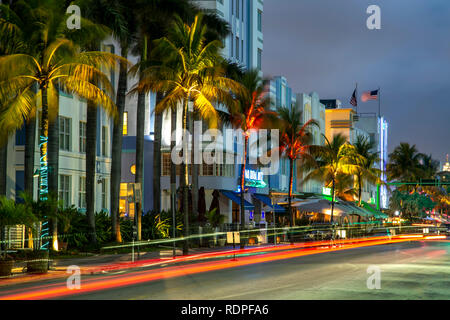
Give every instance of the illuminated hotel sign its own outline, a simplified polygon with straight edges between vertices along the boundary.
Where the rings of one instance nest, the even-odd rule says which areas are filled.
[[[251,169],[246,169],[244,179],[245,177],[245,186],[251,187],[262,188],[266,187],[266,182],[265,184],[264,179],[263,172]]]

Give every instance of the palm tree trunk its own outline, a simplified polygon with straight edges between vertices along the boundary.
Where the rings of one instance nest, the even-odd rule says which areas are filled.
[[[358,175],[358,205],[361,206],[362,198],[362,179],[361,175]]]
[[[36,123],[36,118],[31,118],[26,124],[26,130],[25,153],[24,176],[24,191],[32,197],[34,196],[34,175],[35,157]]]
[[[290,169],[289,191],[288,199],[289,197],[288,204],[290,219],[290,227],[292,228],[295,224],[295,219],[294,214],[292,208],[292,199],[293,179],[293,169],[294,163],[293,159],[289,159]],[[291,228],[290,237],[290,242],[293,243],[293,239],[292,230]]]
[[[289,200],[289,211],[291,219],[291,227],[295,225],[295,221],[293,212],[292,211],[292,198],[293,180],[293,159],[289,159],[290,169],[289,189],[289,196],[288,194]]]
[[[333,176],[332,181],[332,195],[331,212],[331,217],[330,219],[332,225],[333,222],[334,207],[335,195],[335,179]]]
[[[89,228],[91,241],[95,246],[97,243],[95,220],[95,200],[96,196],[95,192],[96,180],[96,166],[97,144],[97,115],[98,111],[96,107],[93,103],[88,101],[87,106],[86,138],[86,216]]]
[[[153,208],[158,214],[161,210],[161,184],[160,180],[161,176],[161,154],[162,122],[162,113],[155,113],[154,136],[154,147],[153,170]],[[156,99],[155,106],[163,99],[163,94],[158,92],[156,95]]]
[[[192,177],[192,211],[194,215],[194,216],[198,218],[198,206],[199,178],[199,165],[195,163],[194,158],[195,153],[194,150],[196,150],[197,146],[195,144],[195,135],[194,137],[195,131],[195,120],[197,120],[197,114],[195,113],[191,113],[192,117],[191,123],[192,145],[191,161],[192,161],[191,165]]]
[[[170,174],[171,196],[171,206],[173,234],[173,238],[177,237],[176,236],[176,219],[173,217],[176,217],[176,213],[177,209],[176,204],[177,203],[176,198],[176,164],[172,161],[171,160],[170,170]],[[171,131],[174,132],[176,128],[177,118],[177,110],[172,108],[171,113]],[[171,140],[170,145],[170,151],[171,151],[175,150],[176,146],[176,142],[175,140]]]
[[[36,122],[36,118],[31,118],[25,125],[26,135],[25,148],[24,175],[24,192],[28,194],[33,200],[34,196],[34,172],[35,156]],[[33,232],[32,228],[27,228],[28,244],[28,248],[33,249]]]
[[[0,147],[0,196],[6,196],[6,184],[7,178],[6,180],[7,174],[7,154],[8,142],[7,139],[4,145]]]
[[[139,200],[136,204],[137,228],[137,239],[139,242],[142,238],[142,226],[141,221],[142,221],[143,195],[143,175],[144,167],[143,163],[144,159],[144,155],[145,113],[145,100],[146,94],[142,92],[138,94],[137,107],[136,134],[136,157],[135,164],[136,162],[135,183],[140,185],[140,194],[141,196]],[[147,46],[148,44],[146,35],[144,37],[143,50],[141,58],[141,62],[147,60]],[[140,72],[140,77],[139,81],[141,81],[142,74]]]
[[[57,110],[55,120],[49,123],[48,156],[48,165],[49,169],[48,176],[48,185],[49,195],[55,199],[58,199],[58,183],[59,161],[59,119],[58,115],[60,110]],[[51,220],[52,230],[52,244],[53,250],[58,251],[58,239],[57,218],[54,216]],[[51,215],[55,216],[56,212]],[[68,206],[71,204],[65,204]]]
[[[118,242],[122,242],[120,231],[119,208],[120,185],[121,179],[121,160],[123,136],[123,115],[125,107],[125,102],[127,87],[127,65],[121,62],[120,68],[116,101],[118,116],[113,128],[112,150],[111,179],[111,185],[110,189],[111,197],[111,213],[113,234],[113,238]],[[126,58],[128,50],[126,46],[123,46],[121,50],[121,56]]]
[[[49,191],[48,186],[48,138],[49,130],[48,107],[48,94],[46,85],[41,87],[42,99],[41,129],[40,134],[40,165],[39,198],[41,200],[47,200]],[[40,236],[43,237],[43,242],[41,245],[41,249],[49,249],[49,244],[48,239],[45,238],[48,236],[48,221],[44,221],[42,227]]]
[[[244,197],[245,189],[245,177],[246,161],[247,157],[248,139],[249,139],[247,135],[245,135],[244,138],[244,144],[243,161],[241,169],[241,181],[240,186],[241,190],[240,198],[241,196],[240,211],[240,221],[241,229],[242,231],[245,227],[245,201]]]
[[[143,189],[143,172],[144,168],[143,164],[144,156],[144,142],[145,108],[145,93],[139,93],[138,96],[137,106],[136,133],[136,157],[135,164],[136,162],[135,183],[140,184],[141,188],[141,196]],[[142,196],[140,200],[136,204],[137,226],[137,240],[141,241],[141,225],[143,202],[142,204],[143,198]]]
[[[184,136],[183,141],[184,141],[183,145],[184,169],[184,187],[183,185],[184,219],[185,224],[184,227],[184,236],[185,238],[183,246],[183,255],[187,255],[189,250],[189,239],[188,241],[189,233],[189,197],[188,193],[189,185],[189,179],[188,156],[189,152],[188,151],[187,131],[188,119],[188,107],[189,97],[184,99],[183,114],[183,132]]]

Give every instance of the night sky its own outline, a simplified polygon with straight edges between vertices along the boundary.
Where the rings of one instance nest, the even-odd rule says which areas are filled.
[[[361,92],[381,88],[381,112],[389,124],[388,148],[390,153],[401,141],[415,144],[419,152],[430,154],[442,163],[450,150],[450,0],[264,0],[263,27],[264,38],[263,67],[264,77],[284,75],[295,93],[317,91],[321,99],[339,98],[345,107],[350,107],[349,102],[357,81],[358,85],[358,112],[378,112],[378,101],[365,102],[360,101]],[[366,26],[367,15],[366,10],[372,3],[381,7],[381,30],[369,30]]]

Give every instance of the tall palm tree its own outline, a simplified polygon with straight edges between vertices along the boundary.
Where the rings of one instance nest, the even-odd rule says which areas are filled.
[[[356,183],[358,190],[358,205],[361,206],[362,198],[362,190],[365,183],[376,184],[381,183],[381,170],[375,167],[376,163],[379,159],[377,152],[372,152],[374,146],[374,142],[370,141],[365,136],[359,135],[354,145],[355,152],[354,163],[357,165],[355,175],[356,179]]]
[[[89,51],[99,51],[101,47],[101,41],[108,35],[119,37],[126,32],[126,28],[124,18],[116,1],[96,0],[81,0],[76,2],[80,7],[86,18],[99,24],[106,27],[105,31],[83,46]],[[97,138],[97,126],[98,111],[93,101],[87,101],[87,108],[86,137],[86,215],[90,229],[91,239],[96,244],[95,213],[95,198],[96,174]],[[109,68],[113,72],[115,71],[114,64]]]
[[[399,146],[398,145],[390,155],[389,153],[389,162],[386,167],[388,175],[388,181],[414,182],[419,180],[423,173],[421,169],[420,162],[421,156],[418,152],[415,145],[411,145],[408,143],[401,142]],[[415,187],[405,185],[398,188],[401,190],[407,190],[409,191]]]
[[[212,103],[219,103],[232,104],[233,100],[230,91],[240,88],[239,84],[234,81],[223,76],[224,74],[217,61],[219,55],[218,50],[223,44],[219,41],[205,42],[205,35],[207,28],[202,22],[202,16],[197,14],[192,25],[186,25],[180,17],[175,17],[172,28],[168,36],[157,41],[157,52],[166,57],[164,65],[160,66],[150,67],[143,71],[139,90],[166,92],[165,96],[156,107],[155,111],[159,113],[174,108],[181,102],[183,110],[183,132],[185,133],[188,126],[188,105],[191,101],[194,109],[202,118],[207,120],[212,128],[217,127],[218,119],[217,112]],[[185,221],[184,232],[186,238],[184,242],[183,253],[188,254],[189,217],[188,198],[188,191],[189,181],[187,140],[184,140],[183,154],[184,162],[184,188],[183,192]]]
[[[323,181],[327,187],[331,187],[332,200],[331,207],[331,223],[333,223],[334,206],[336,193],[336,182],[339,174],[353,175],[357,166],[352,163],[352,155],[354,155],[354,146],[353,146],[347,142],[346,137],[341,134],[336,134],[330,142],[325,136],[325,146],[314,146],[311,150],[315,158],[314,161],[307,161],[305,167],[311,170],[305,178],[305,180],[313,179]]]
[[[110,185],[111,207],[112,229],[115,241],[122,242],[119,219],[119,201],[120,193],[121,171],[122,148],[123,140],[123,116],[125,108],[126,96],[128,89],[128,73],[129,65],[126,63],[120,63],[118,83],[118,87],[116,93],[117,119],[113,128],[111,166],[111,181]],[[135,1],[131,2],[126,0],[115,0],[117,7],[124,19],[123,29],[117,37],[121,48],[120,56],[125,60],[128,56],[129,52],[132,47],[137,26],[137,22],[134,13]]]
[[[192,10],[189,0],[138,0],[134,11],[138,21],[135,38],[137,39],[133,49],[133,53],[140,57],[140,61],[130,71],[131,74],[137,76],[140,80],[142,77],[142,72],[147,66],[160,63],[159,61],[153,61],[150,59],[152,51],[151,43],[165,35],[172,22],[174,15],[187,16]],[[136,119],[136,157],[135,162],[136,166],[135,181],[143,186],[144,156],[144,133],[145,117],[143,116],[145,112],[145,92],[138,92]],[[155,114],[155,125],[154,156],[153,192],[154,208],[157,212],[160,211],[160,202],[161,192],[160,187],[161,165],[161,144],[162,114]],[[141,240],[141,216],[143,204],[138,202],[136,210],[137,216],[137,227],[138,239]],[[163,97],[163,93],[157,93],[156,105]]]
[[[26,37],[32,32],[30,26],[33,24],[29,22],[34,20],[33,15],[25,10],[21,10],[22,16],[14,12],[14,5],[4,4],[0,4],[0,56],[8,55],[13,53],[30,52],[33,46],[29,46],[29,38]],[[25,157],[24,166],[25,176],[24,191],[32,195],[33,185],[34,155],[35,139],[35,117],[25,124],[26,132]],[[7,159],[8,139],[9,135],[3,135],[0,139],[0,195],[6,195]],[[23,16],[25,15],[28,23],[23,23]],[[3,107],[0,102],[0,109]]]
[[[436,173],[439,169],[439,161],[433,159],[431,154],[429,155],[421,153],[419,163],[420,161],[420,167],[422,171],[422,173],[421,177],[425,179],[433,179]]]
[[[0,100],[7,101],[7,107],[0,115],[0,125],[7,132],[20,128],[27,119],[37,110],[36,99],[40,102],[41,116],[41,126],[39,142],[40,148],[40,169],[39,198],[45,201],[48,197],[48,140],[49,116],[56,116],[58,108],[58,90],[77,95],[88,100],[94,100],[96,104],[101,105],[113,115],[115,114],[115,107],[108,94],[112,94],[112,89],[107,77],[98,69],[102,65],[114,65],[117,61],[116,56],[99,52],[80,52],[79,48],[71,41],[66,39],[57,39],[46,47],[38,57],[26,54],[13,54],[0,58]],[[89,82],[93,79],[102,85],[103,90]],[[39,89],[37,94],[32,90],[35,83]]]
[[[277,110],[280,120],[280,147],[281,151],[289,160],[290,171],[289,180],[289,190],[288,194],[289,198],[288,204],[290,219],[290,227],[294,225],[295,221],[291,205],[292,197],[294,165],[297,159],[303,162],[313,160],[311,153],[311,144],[313,137],[310,129],[313,125],[318,126],[318,123],[312,119],[303,124],[302,125],[301,118],[302,113],[300,107],[296,104],[294,104],[290,107],[279,107]]]
[[[245,189],[245,173],[248,151],[249,138],[252,131],[266,126],[269,120],[273,120],[276,116],[275,112],[270,111],[269,99],[265,90],[262,79],[259,76],[258,70],[250,70],[241,74],[240,70],[234,70],[231,65],[227,73],[234,73],[243,88],[242,94],[237,96],[237,103],[228,105],[230,122],[234,128],[241,130],[244,142],[241,168],[240,185],[240,195],[241,199],[240,208],[240,219],[241,229],[245,229],[245,203],[244,199]]]

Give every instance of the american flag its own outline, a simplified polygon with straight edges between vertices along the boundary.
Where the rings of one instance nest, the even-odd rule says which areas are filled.
[[[375,90],[373,91],[369,91],[365,92],[362,94],[361,99],[364,103],[365,102],[369,100],[377,100],[378,98],[378,94],[379,90]]]
[[[356,93],[356,89],[355,89],[352,95],[352,97],[350,101],[350,104],[356,107],[357,105]]]

